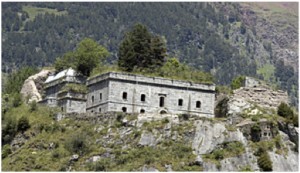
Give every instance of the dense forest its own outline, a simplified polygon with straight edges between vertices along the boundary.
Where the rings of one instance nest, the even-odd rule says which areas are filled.
[[[261,38],[256,28],[244,20],[242,11],[239,3],[171,3],[167,2],[161,3],[144,3],[140,2],[122,3],[103,2],[95,3],[72,2],[60,3],[29,2],[15,3],[7,2],[2,4],[2,72],[9,73],[21,67],[28,66],[36,67],[51,66],[57,57],[61,57],[67,52],[75,50],[77,44],[86,37],[95,40],[110,52],[107,63],[114,63],[119,59],[118,50],[125,34],[137,23],[141,23],[147,26],[152,34],[161,36],[166,44],[168,57],[177,57],[179,61],[197,69],[213,74],[216,84],[227,85],[236,77],[240,75],[246,75],[260,78],[272,83],[280,88],[288,91],[293,105],[298,105],[298,72],[288,66],[276,55],[273,43],[269,40]]]

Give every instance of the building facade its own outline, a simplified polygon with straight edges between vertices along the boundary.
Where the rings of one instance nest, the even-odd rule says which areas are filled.
[[[147,77],[140,75],[131,74],[116,72],[109,72],[89,79],[86,83],[88,90],[86,105],[86,112],[117,112],[140,113],[154,113],[189,114],[193,114],[201,116],[210,117],[214,116],[215,85],[211,84],[199,84],[183,81],[168,79],[157,77]]]
[[[42,101],[38,103],[45,104],[46,104],[51,107],[59,107],[62,111],[67,112],[78,112],[82,113],[86,112],[86,94],[78,93],[72,92],[74,91],[64,90],[64,88],[69,84],[83,84],[85,85],[86,78],[76,73],[76,71],[71,68],[70,68],[57,73],[56,75],[52,74],[47,78],[44,84],[44,90],[45,96]]]

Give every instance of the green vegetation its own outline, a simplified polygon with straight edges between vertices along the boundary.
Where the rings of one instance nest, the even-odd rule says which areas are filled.
[[[69,92],[69,91],[77,93],[85,93],[83,94],[87,93],[88,89],[87,89],[86,85],[80,84],[69,83],[65,85],[61,90],[61,92]]]
[[[31,6],[27,5],[29,6],[23,6],[22,9],[23,11],[27,12],[29,16],[29,20],[33,21],[37,15],[44,15],[45,13],[52,14],[60,16],[61,15],[66,15],[67,13],[67,11],[58,11],[57,9],[43,8],[42,8]]]
[[[103,47],[97,44],[94,40],[88,38],[84,38],[78,45],[76,50],[72,52],[68,52],[61,57],[63,58],[58,58],[55,63],[55,70],[60,71],[68,68],[71,67],[75,69],[82,74],[86,76],[90,76],[90,74],[94,68],[98,65],[102,65],[102,63],[109,54],[107,50]]]
[[[239,76],[237,77],[232,80],[231,87],[233,90],[237,89],[243,86],[245,82],[245,76]]]
[[[270,64],[265,64],[265,65],[257,70],[257,74],[262,75],[264,80],[266,81],[273,82],[274,82],[275,78],[274,80],[274,75],[275,69],[274,65]]]
[[[24,116],[22,117],[18,120],[17,127],[17,131],[23,132],[27,130],[29,127],[30,129],[30,126],[29,121],[27,117]]]
[[[292,108],[285,103],[281,103],[278,107],[277,112],[278,115],[285,118],[285,120],[287,123],[291,123],[295,125],[294,126],[298,127],[298,114],[295,114]]]
[[[231,157],[235,157],[240,155],[244,153],[245,152],[245,148],[244,148],[243,144],[237,141],[233,141],[235,142],[226,142],[220,145],[219,148],[214,150],[209,154],[204,155],[204,159],[211,162],[215,163],[218,166],[216,167],[220,167],[220,161],[226,158]]]
[[[131,31],[126,33],[124,38],[119,48],[119,53],[118,66],[123,70],[129,72],[135,70],[139,71],[144,70],[148,70],[152,71],[157,68],[163,65],[164,60],[166,55],[166,47],[161,37],[152,35],[144,25],[140,24],[136,24]]]

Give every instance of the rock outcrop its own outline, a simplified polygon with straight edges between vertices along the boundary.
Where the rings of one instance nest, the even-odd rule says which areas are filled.
[[[40,72],[36,74],[31,76],[27,79],[25,81],[22,87],[21,92],[23,98],[28,98],[28,102],[36,101],[37,102],[41,100],[42,100],[42,85],[48,76],[49,74],[53,72],[53,70],[41,70]]]

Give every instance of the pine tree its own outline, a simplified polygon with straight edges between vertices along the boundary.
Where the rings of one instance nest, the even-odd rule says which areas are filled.
[[[144,25],[140,24],[136,24],[133,29],[126,34],[119,48],[119,56],[118,65],[122,70],[127,71],[140,70],[149,68],[153,68],[159,67],[163,65],[164,58],[166,55],[166,48],[165,44],[161,38],[157,36],[153,36]]]

